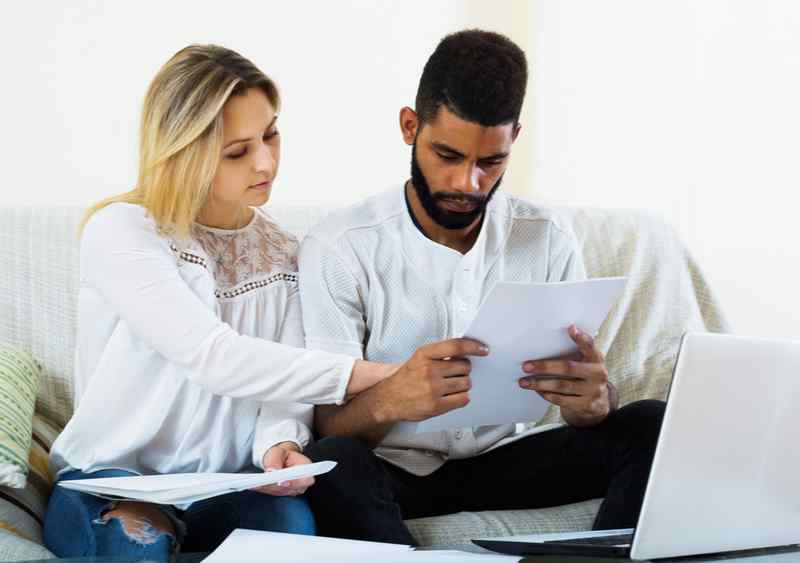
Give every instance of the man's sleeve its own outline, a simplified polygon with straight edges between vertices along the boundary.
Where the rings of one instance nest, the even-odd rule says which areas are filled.
[[[305,333],[306,348],[346,354],[358,358],[363,358],[366,330],[363,291],[355,276],[346,266],[343,260],[332,247],[313,235],[309,235],[303,241],[299,256],[299,283]]]
[[[548,282],[569,281],[583,281],[587,276],[579,243],[573,234],[553,224],[551,228],[549,253],[550,257],[547,280]]]

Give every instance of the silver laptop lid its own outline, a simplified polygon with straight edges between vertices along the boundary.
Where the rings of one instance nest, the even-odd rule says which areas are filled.
[[[800,543],[800,342],[749,338],[726,335],[690,333],[684,336],[676,365],[663,425],[631,551],[632,559],[646,559],[758,548]]]

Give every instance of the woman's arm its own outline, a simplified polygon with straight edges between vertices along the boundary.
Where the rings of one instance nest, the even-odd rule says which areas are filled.
[[[215,315],[212,303],[204,303],[185,282],[167,241],[156,233],[153,223],[140,206],[116,204],[97,212],[85,227],[81,243],[82,282],[94,288],[125,323],[116,330],[130,330],[135,337],[171,362],[184,368],[187,379],[213,393],[225,396],[250,398],[263,401],[305,402],[319,404],[343,402],[348,390],[363,388],[376,374],[370,370],[351,381],[354,359],[348,356],[318,351],[309,351],[239,334]]]
[[[346,397],[348,400],[363,392],[391,376],[401,367],[401,364],[385,364],[361,360],[356,360],[353,369],[351,378],[346,391]]]

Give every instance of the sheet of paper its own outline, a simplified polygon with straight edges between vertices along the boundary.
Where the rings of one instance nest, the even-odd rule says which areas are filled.
[[[487,357],[472,357],[470,402],[466,407],[417,423],[405,423],[400,431],[422,433],[465,427],[523,422],[537,422],[550,405],[534,392],[519,387],[518,380],[525,375],[521,368],[524,361],[562,356],[573,353],[578,349],[566,331],[571,324],[590,334],[596,334],[614,304],[621,295],[627,278],[596,278],[584,281],[535,284],[502,282],[497,284],[485,299],[465,335],[486,343],[491,351]]]
[[[300,478],[326,473],[335,467],[337,463],[330,461],[324,461],[270,472],[238,474],[224,473],[203,473],[136,476],[88,479],[71,481],[60,481],[57,485],[70,489],[106,497],[116,497],[165,504],[185,504],[228,493]]]
[[[203,563],[262,563],[266,561],[283,562],[334,561],[375,560],[385,561],[390,554],[408,552],[412,547],[405,545],[351,540],[260,531],[237,529],[229,535],[221,545],[205,559]]]
[[[371,542],[313,536],[306,536],[271,532],[237,529],[213,552],[205,559],[203,563],[262,563],[266,561],[281,563],[296,563],[312,561],[322,561],[334,563],[358,561],[379,561],[383,563],[415,563],[460,562],[468,561],[494,563],[518,562],[521,558],[489,554],[485,554],[447,550],[416,550],[406,545]]]

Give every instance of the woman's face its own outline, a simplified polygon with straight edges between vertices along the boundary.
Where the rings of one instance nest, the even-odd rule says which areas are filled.
[[[280,138],[276,124],[277,114],[263,91],[258,88],[251,88],[243,95],[231,96],[223,108],[223,146],[220,162],[213,180],[209,204],[219,210],[225,209],[238,210],[246,206],[261,206],[268,201],[273,181],[277,174],[280,158]]]

